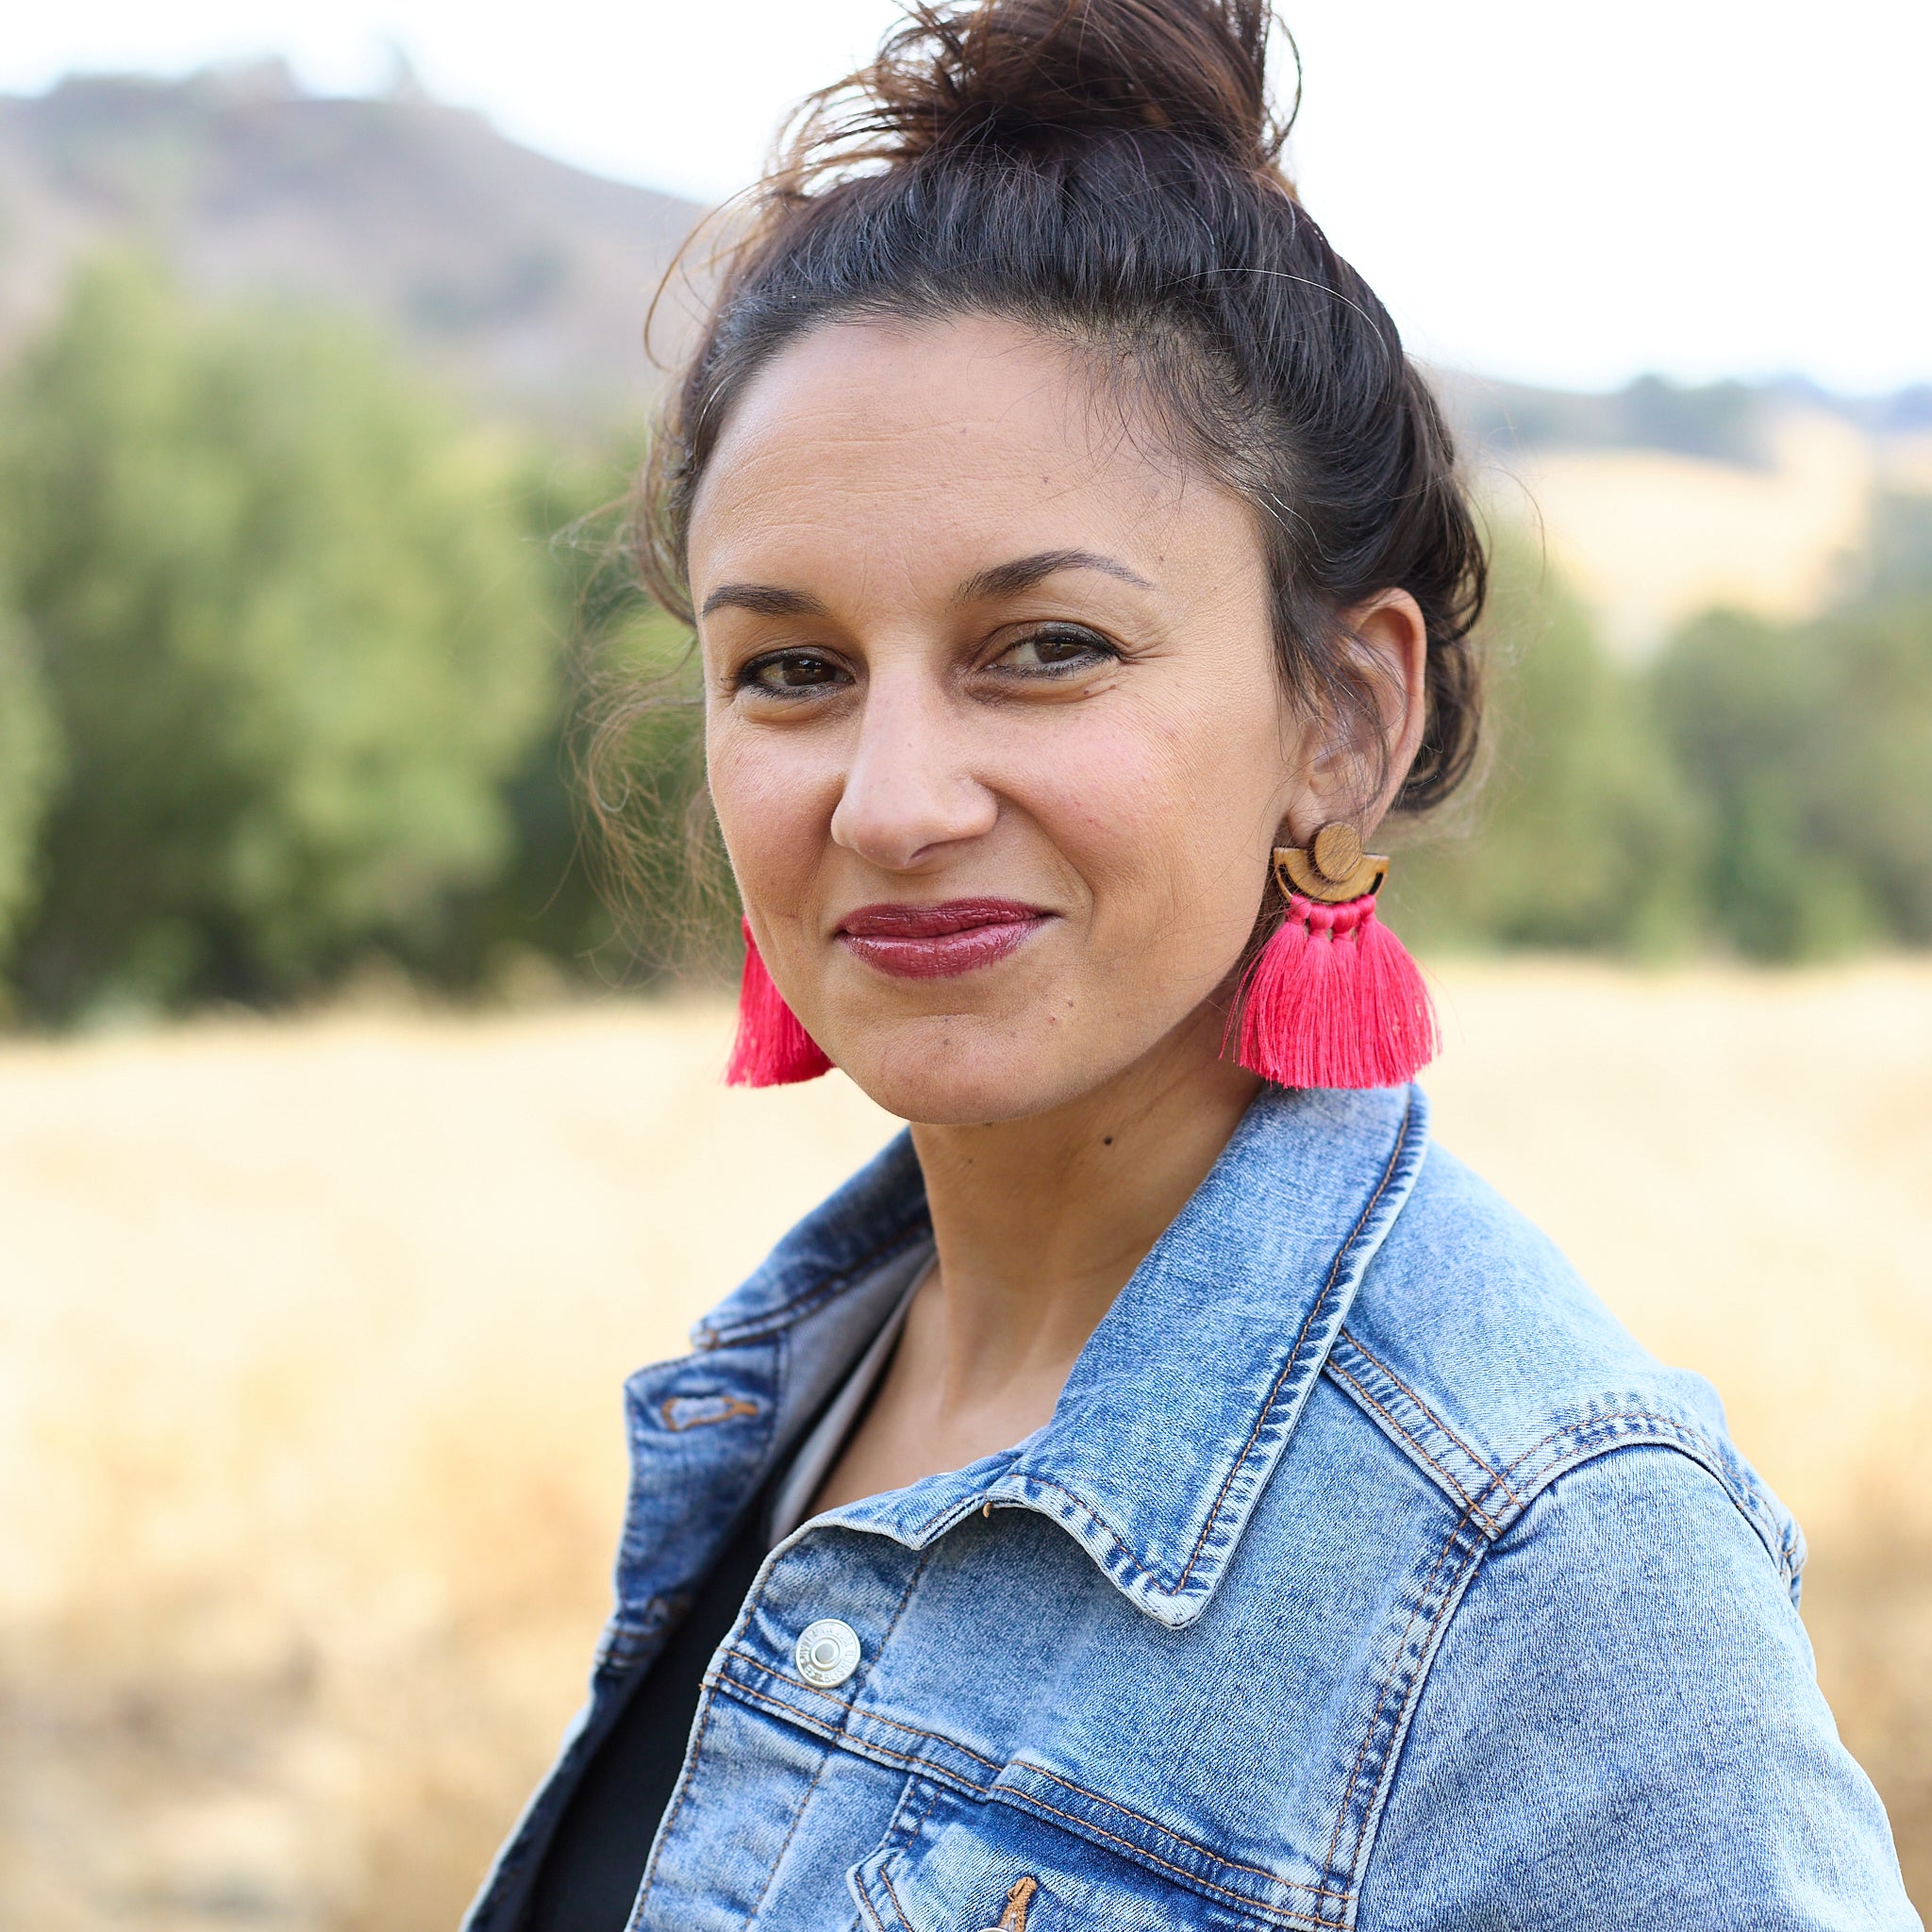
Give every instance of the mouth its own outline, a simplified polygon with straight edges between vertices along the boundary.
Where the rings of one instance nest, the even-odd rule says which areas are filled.
[[[977,897],[927,906],[879,904],[859,908],[843,918],[836,938],[862,961],[897,978],[929,978],[954,976],[991,965],[1011,954],[1048,924],[1054,915],[1018,902]]]

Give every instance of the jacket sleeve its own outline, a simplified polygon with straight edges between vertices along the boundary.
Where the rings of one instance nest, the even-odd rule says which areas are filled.
[[[1630,1446],[1584,1464],[1553,1483],[1490,1552],[1451,1621],[1414,1711],[1361,1890],[1360,1932],[1623,1932],[1639,1925],[1650,1932],[1906,1932],[1921,1924],[1906,1896],[1882,1805],[1842,1743],[1816,1682],[1810,1646],[1784,1583],[1759,1538],[1716,1478],[1689,1457],[1666,1447]]]

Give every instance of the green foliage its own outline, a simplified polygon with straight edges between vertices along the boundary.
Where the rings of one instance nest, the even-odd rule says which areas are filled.
[[[739,958],[739,901],[705,786],[702,687],[694,644],[688,631],[661,612],[636,602],[605,633],[596,685],[588,707],[585,776],[609,898],[620,907],[634,970],[715,979],[735,967]]]
[[[47,795],[58,768],[58,746],[52,711],[26,628],[11,607],[0,603],[0,961],[3,965],[19,922],[29,908],[37,883],[37,841]],[[5,1009],[4,991],[0,991],[0,1012]]]
[[[1692,899],[1697,831],[1691,805],[1657,736],[1641,678],[1606,656],[1585,609],[1557,583],[1523,534],[1505,530],[1496,541],[1487,637],[1491,668],[1485,720],[1493,761],[1457,836],[1428,835],[1407,850],[1391,878],[1391,916],[1424,943],[1510,945],[1651,954],[1684,942]]]
[[[80,277],[62,321],[12,381],[0,489],[12,577],[42,654],[68,759],[43,838],[42,900],[19,949],[18,974],[33,1008],[55,1018],[119,1000],[163,1006],[200,996],[274,997],[317,982],[368,944],[430,949],[455,893],[493,877],[512,837],[499,786],[523,759],[550,705],[555,650],[531,591],[531,558],[510,504],[505,454],[457,428],[369,341],[340,325],[264,308],[197,314],[142,262],[103,261]]]
[[[712,977],[737,958],[737,905],[704,792],[702,702],[689,634],[643,597],[631,561],[628,488],[637,467],[635,452],[604,459],[553,453],[534,460],[518,496],[532,546],[544,558],[543,590],[549,627],[569,644],[547,727],[505,790],[516,834],[511,859],[498,879],[465,904],[442,977],[500,979],[535,953],[596,981],[651,981],[666,975]]]
[[[1932,594],[1932,495],[1880,492],[1874,501],[1868,600],[1877,602],[1904,596]]]
[[[499,791],[511,828],[508,853],[494,873],[457,898],[431,951],[417,951],[410,963],[443,985],[459,988],[514,980],[532,960],[548,961],[570,976],[617,972],[613,923],[597,883],[595,841],[587,841],[577,801],[577,742],[604,621],[593,606],[593,587],[623,568],[614,548],[611,508],[625,488],[625,467],[565,453],[526,452],[509,496],[535,575],[543,629],[553,642],[555,671],[540,724]]]
[[[689,638],[641,596],[627,558],[625,497],[635,451],[598,458],[481,436],[448,417],[372,342],[340,325],[265,308],[194,309],[140,261],[112,259],[84,275],[58,326],[0,389],[0,959],[14,974],[9,1000],[46,1021],[222,997],[272,1002],[325,986],[371,949],[451,990],[515,982],[524,969],[603,980],[716,975],[736,958],[736,899],[703,791],[702,711]],[[1715,614],[1688,628],[1651,668],[1621,665],[1521,532],[1499,541],[1490,627],[1491,769],[1470,805],[1409,841],[1390,887],[1394,920],[1424,946],[1515,945],[1647,954],[1710,940],[1761,958],[1808,958],[1872,941],[1932,943],[1932,529],[1923,499],[1882,500],[1861,603],[1803,626]],[[1730,391],[1663,395],[1634,386],[1630,409],[1668,407],[1701,435],[1737,426]]]
[[[1713,827],[1707,888],[1713,920],[1725,940],[1749,956],[1774,959],[1826,957],[1875,941],[1932,942],[1932,597],[1922,591],[1880,598],[1803,625],[1781,626],[1733,613],[1715,613],[1687,627],[1657,667],[1657,703],[1667,740]]]

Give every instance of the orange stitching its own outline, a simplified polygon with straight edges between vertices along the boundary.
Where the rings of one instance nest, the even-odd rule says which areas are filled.
[[[1039,1488],[1054,1491],[1068,1498],[1086,1519],[1107,1534],[1123,1558],[1136,1573],[1150,1579],[1158,1587],[1160,1583],[1158,1574],[1138,1560],[1132,1548],[1121,1534],[1084,1499],[1071,1490],[1048,1477],[1027,1474],[1021,1479]]]
[[[1693,1445],[1709,1455],[1714,1447],[1701,1432],[1673,1417],[1647,1410],[1618,1411],[1580,1418],[1549,1432],[1539,1441],[1529,1446],[1501,1471],[1492,1471],[1462,1444],[1465,1450],[1491,1478],[1480,1496],[1486,1498],[1498,1489],[1521,1510],[1526,1510],[1530,1504],[1517,1494],[1507,1479],[1524,1467],[1539,1452],[1566,1435],[1579,1439],[1609,1423],[1647,1423],[1674,1439],[1675,1446]],[[1420,1603],[1407,1621],[1397,1652],[1397,1663],[1382,1685],[1374,1713],[1356,1758],[1338,1816],[1326,1861],[1331,1870],[1353,1793],[1391,1689],[1401,1673],[1400,1659],[1420,1613]],[[1465,1500],[1467,1507],[1424,1581],[1422,1596],[1425,1596],[1472,1515],[1481,1518],[1493,1533],[1500,1533],[1481,1507],[1480,1499],[1469,1498],[1465,1490],[1443,1471],[1445,1477]],[[1711,1472],[1737,1507],[1744,1507],[1722,1470]],[[1391,1374],[1389,1378],[1407,1393],[1441,1427],[1440,1419]],[[1348,1341],[1386,1374],[1391,1373],[1350,1333]],[[1579,1449],[1600,1447],[1607,1453],[1620,1445],[1615,1440],[1596,1445],[1578,1439],[1573,1446]],[[1361,1385],[1330,1359],[1329,1368],[1359,1390]],[[1362,1396],[1382,1413],[1389,1413],[1363,1389]],[[1433,1463],[1418,1442],[1417,1451]],[[1412,1699],[1421,1677],[1408,1692]],[[1404,1437],[1413,1442],[1413,1436],[1404,1429]],[[1357,1834],[1357,1851],[1358,1856],[1361,1834]],[[1441,1614],[1440,1607],[1431,1622]],[[1391,1415],[1391,1422],[1400,1428]]]
[[[1384,1362],[1363,1344],[1358,1336],[1344,1326],[1340,1335],[1407,1397],[1429,1422],[1460,1449],[1478,1469],[1491,1478],[1491,1486],[1501,1481],[1508,1499],[1520,1508],[1525,1504],[1508,1486],[1502,1474],[1494,1469],[1439,1416],[1425,1401]]]
[[[1406,1105],[1404,1120],[1385,1171],[1362,1213],[1335,1256],[1327,1277],[1263,1404],[1262,1410],[1240,1456],[1230,1467],[1182,1574],[1172,1589],[1165,1585],[1158,1572],[1140,1561],[1125,1539],[1081,1497],[1050,1478],[1026,1474],[1023,1481],[1061,1493],[1076,1506],[1087,1520],[1107,1534],[1120,1557],[1170,1602],[1182,1594],[1212,1532],[1228,1491],[1267,1424],[1284,1383],[1290,1378],[1309,1331],[1332,1291],[1341,1268],[1389,1186],[1408,1138],[1414,1102]],[[912,1533],[923,1536],[960,1505],[949,1502]]]
[[[1452,1473],[1433,1457],[1413,1433],[1359,1381],[1338,1364],[1331,1356],[1326,1365],[1326,1372],[1350,1385],[1367,1405],[1385,1417],[1406,1443],[1447,1482],[1464,1505],[1466,1512],[1477,1515],[1492,1537],[1500,1534],[1499,1527]],[[1480,1493],[1487,1494],[1496,1484],[1494,1474],[1484,1467],[1492,1479]]]
[[[908,1846],[917,1840],[943,1790],[940,1780],[921,1776],[916,1766],[908,1775],[881,1843],[886,1844],[900,1843]]]
[[[1470,1518],[1468,1509],[1455,1526],[1424,1579],[1416,1605],[1409,1613],[1390,1674],[1385,1677],[1341,1803],[1324,1866],[1332,1873],[1341,1832],[1356,1787],[1390,1692],[1402,1671],[1402,1657],[1429,1591],[1451,1555]],[[1356,1851],[1358,1856],[1362,1833],[1358,1832]],[[1434,1616],[1441,1614],[1440,1606]]]
[[[1779,1536],[1777,1551],[1772,1551],[1757,1512],[1759,1499],[1735,1482],[1724,1467],[1720,1445],[1695,1427],[1671,1416],[1642,1410],[1611,1412],[1602,1416],[1580,1418],[1551,1432],[1508,1466],[1511,1474],[1539,1451],[1564,1435],[1578,1438],[1570,1447],[1576,1453],[1567,1467],[1553,1466],[1547,1480],[1556,1481],[1591,1458],[1581,1452],[1605,1455],[1633,1442],[1645,1446],[1663,1446],[1689,1457],[1714,1480],[1764,1544],[1779,1574],[1790,1578],[1783,1532]],[[1599,1443],[1581,1441],[1582,1436],[1604,1423],[1646,1422],[1661,1434],[1663,1441],[1624,1434]]]
[[[677,1788],[672,1807],[657,1838],[640,1890],[640,1901],[647,1893],[654,1879],[658,1854],[668,1841],[690,1788],[694,1780],[703,1742],[715,1704],[715,1696],[718,1690],[728,1681],[721,1673],[707,1671],[705,1681],[706,1690],[703,1717],[691,1748],[689,1762]],[[902,1615],[924,1566],[924,1560],[914,1569],[900,1606],[887,1633],[889,1637]],[[782,1857],[784,1849],[789,1846],[791,1835],[795,1830],[805,1806],[824,1771],[825,1760],[822,1760],[792,1824],[791,1830],[788,1832],[785,1846],[781,1846],[779,1857]],[[728,1656],[743,1657],[754,1663],[759,1661],[735,1647]],[[829,1700],[839,1704],[849,1712],[855,1711],[857,1707],[841,1700]],[[769,1876],[765,1884],[767,1891],[772,1881]],[[732,1686],[741,1690],[749,1687]],[[760,1893],[760,1902],[765,1894]],[[801,1684],[800,1689],[807,1688]]]
[[[749,1653],[735,1648],[726,1655],[749,1664],[763,1674],[851,1713],[908,1734],[927,1739],[972,1758],[996,1774],[1004,1768],[998,1761],[988,1758],[942,1735],[901,1723],[814,1688],[790,1676]],[[788,1704],[779,1706],[807,1715],[809,1707]],[[750,1695],[766,1695],[748,1686],[738,1685]],[[720,1680],[736,1683],[735,1679]]]
[[[1022,1875],[1008,1890],[1005,1908],[995,1932],[1025,1932],[1029,1907],[1033,1896],[1039,1889],[1038,1880],[1030,1875]]]
[[[678,1405],[722,1399],[715,1397],[672,1396],[660,1404],[659,1414],[665,1427],[675,1433],[733,1418],[756,1416],[759,1413],[758,1405],[735,1397],[722,1398],[723,1406],[715,1410],[679,1421],[672,1413]]]
[[[1352,1230],[1337,1252],[1320,1295],[1308,1312],[1241,1456],[1230,1468],[1188,1563],[1171,1594],[1178,1596],[1186,1586],[1209,1537],[1233,1480],[1253,1451],[1282,1388],[1291,1373],[1310,1329],[1333,1291],[1342,1264],[1391,1183],[1394,1170],[1407,1144],[1413,1109],[1412,1096],[1406,1104],[1404,1120],[1382,1176]]]
[[[1026,1794],[1021,1794],[1026,1803],[1122,1847],[1134,1857],[1158,1866],[1189,1883],[1218,1893],[1252,1909],[1277,1916],[1289,1916],[1266,1903],[1224,1886],[1165,1859],[1124,1838],[1107,1832],[1091,1822]],[[1321,1890],[1318,1895],[1346,1900],[1353,1894]],[[1314,1892],[1318,1889],[1297,1886],[1292,1889]],[[1328,1925],[1331,1922],[1315,1919],[1316,1924]]]
[[[892,1884],[889,1868],[883,1865],[879,1869],[878,1876],[891,1901],[893,1908],[902,1925],[909,1930],[911,1924]]]
[[[982,1799],[991,1796],[997,1802],[1010,1802],[1024,1808],[1034,1808],[1066,1820],[1071,1824],[1122,1847],[1133,1857],[1157,1864],[1192,1884],[1197,1884],[1257,1909],[1283,1917],[1295,1916],[1279,1907],[1273,1907],[1232,1889],[1221,1886],[1135,1844],[1131,1840],[1106,1831],[1103,1827],[1014,1787],[991,1785],[981,1787],[965,1784],[965,1789]],[[876,1740],[862,1740],[866,1749],[941,1779],[958,1776],[926,1757],[922,1757]],[[723,1679],[720,1688],[777,1711],[808,1720],[810,1713],[770,1693],[734,1679]],[[1257,1873],[1276,1886],[1320,1897],[1346,1902],[1354,1896],[1353,1890],[1343,1890],[1307,1885],[1280,1878],[1272,1874]],[[878,1717],[874,1713],[858,1712],[877,1723],[945,1744],[995,1770],[1002,1769],[967,1749],[935,1734]],[[1178,1842],[1199,1851],[1220,1868],[1252,1872],[1256,1869],[1234,1863],[1179,1838],[1176,1834],[1165,1833]],[[1303,1923],[1318,1924],[1326,1932],[1333,1921],[1303,1919]],[[840,1734],[849,1739],[854,1735],[847,1729]],[[1080,1787],[1069,1786],[1078,1791]]]
[[[875,1908],[866,1887],[862,1883],[856,1888],[859,1903],[867,1922],[879,1932],[889,1932],[884,1921]]]
[[[982,1789],[927,1758],[877,1740],[864,1740],[865,1748],[916,1770],[922,1770],[940,1779],[948,1779],[977,1794]],[[812,1714],[802,1707],[794,1705],[769,1692],[733,1679],[724,1679],[719,1687],[749,1701],[798,1719],[811,1726]],[[841,1728],[829,1734],[834,1737],[853,1738],[850,1730]]]
[[[833,1746],[827,1741],[822,1750],[820,1760],[795,1811],[783,1841],[772,1862],[763,1885],[747,1919],[747,1924],[754,1923],[769,1893],[786,1854],[827,1766],[831,1761]]]
[[[1541,1450],[1563,1437],[1591,1430],[1606,1423],[1639,1422],[1651,1424],[1673,1434],[1681,1444],[1692,1443],[1708,1454],[1715,1454],[1716,1445],[1700,1431],[1668,1415],[1641,1411],[1613,1411],[1605,1415],[1586,1417],[1562,1424],[1525,1450],[1497,1475],[1496,1484],[1519,1471]],[[1709,1471],[1736,1504],[1739,1496],[1726,1477],[1716,1470]],[[1574,1446],[1580,1448],[1593,1446],[1579,1441]]]
[[[1009,1769],[1022,1770],[1049,1780],[1116,1813],[1144,1824],[1168,1839],[1197,1853],[1221,1868],[1242,1872],[1273,1883],[1321,1895],[1345,1896],[1319,1887],[1307,1886],[1280,1878],[1276,1874],[1223,1856],[1175,1831],[1160,1823],[1030,1761],[1018,1759]]]

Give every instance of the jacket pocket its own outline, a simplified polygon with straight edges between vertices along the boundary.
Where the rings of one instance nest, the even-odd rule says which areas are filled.
[[[848,1872],[848,1887],[858,1907],[862,1932],[1255,1932],[1263,1920],[1219,1905],[1205,1893],[1136,1860],[1119,1857],[1007,1805],[948,1796],[934,1807],[910,1839],[894,1841]]]

